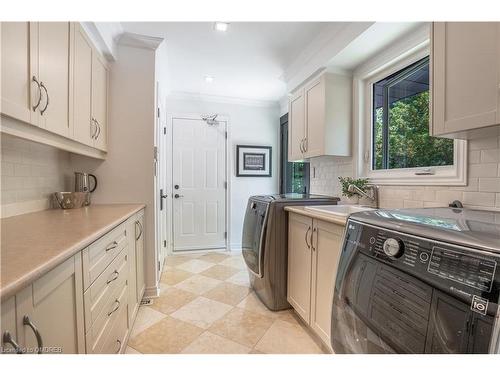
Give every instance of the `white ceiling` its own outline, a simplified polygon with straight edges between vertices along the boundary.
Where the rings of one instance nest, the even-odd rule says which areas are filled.
[[[282,79],[283,74],[286,69],[300,53],[329,23],[315,22],[239,22],[230,24],[227,32],[214,31],[213,23],[203,22],[130,22],[121,24],[126,32],[165,37],[167,45],[170,92],[201,94],[255,100],[269,100],[276,101],[285,95],[286,86]],[[205,82],[205,75],[213,76],[215,80],[211,83]]]

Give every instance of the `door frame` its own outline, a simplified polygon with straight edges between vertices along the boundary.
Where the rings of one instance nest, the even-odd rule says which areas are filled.
[[[167,163],[167,187],[169,196],[167,200],[167,216],[168,236],[169,242],[167,248],[167,255],[187,253],[185,251],[174,252],[174,240],[173,219],[174,215],[173,208],[173,151],[173,121],[177,119],[194,120],[201,120],[203,116],[199,113],[182,113],[177,113],[167,114],[167,154],[169,157]],[[227,234],[225,241],[225,250],[230,252],[231,209],[231,168],[232,168],[230,155],[232,151],[228,148],[231,144],[231,137],[230,116],[223,114],[219,114],[217,119],[226,123],[225,156],[225,165],[226,163],[225,173],[227,185],[225,192],[225,230]],[[188,252],[192,254],[199,252],[205,252],[208,250],[193,250]],[[207,251],[220,251],[220,249],[211,249]]]

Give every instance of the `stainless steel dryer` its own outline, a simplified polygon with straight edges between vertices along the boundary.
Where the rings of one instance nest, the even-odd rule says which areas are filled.
[[[288,239],[288,215],[284,210],[284,206],[301,205],[328,205],[337,204],[340,198],[308,194],[280,194],[278,195],[267,195],[253,196],[249,198],[243,227],[242,246],[242,253],[249,272],[251,285],[259,298],[272,311],[287,309],[291,307],[287,301],[287,261]]]
[[[500,315],[499,311],[500,281],[500,212],[447,208],[429,208],[423,209],[384,210],[369,211],[353,214],[348,220],[345,238],[336,278],[332,309],[331,343],[335,353],[500,353]]]

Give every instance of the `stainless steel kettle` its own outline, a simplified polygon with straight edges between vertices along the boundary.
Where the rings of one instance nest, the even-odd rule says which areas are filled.
[[[95,175],[81,172],[75,172],[75,192],[89,192],[91,193],[95,191],[97,187],[97,179]],[[94,183],[92,188],[90,188],[90,178],[94,179]]]

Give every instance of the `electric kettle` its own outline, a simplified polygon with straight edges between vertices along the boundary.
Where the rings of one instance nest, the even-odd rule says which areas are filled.
[[[75,192],[89,192],[91,193],[95,191],[97,187],[97,179],[95,175],[81,172],[75,172]],[[94,181],[93,186],[91,189],[90,186],[90,179],[91,177]]]

